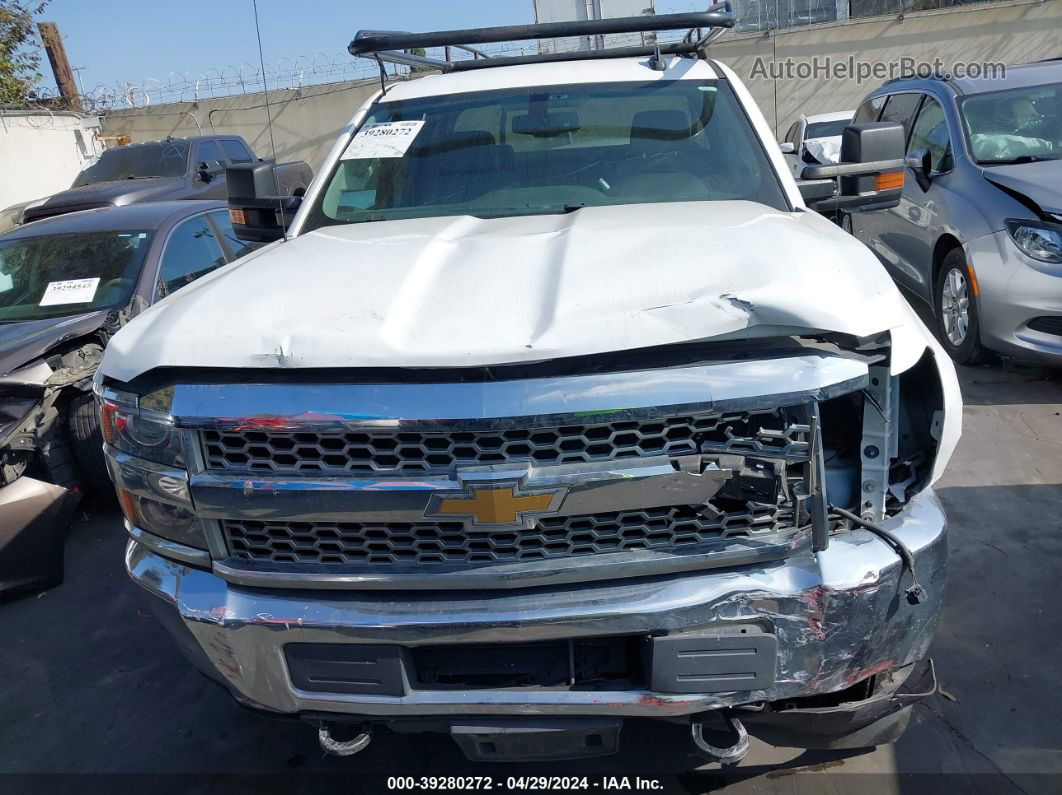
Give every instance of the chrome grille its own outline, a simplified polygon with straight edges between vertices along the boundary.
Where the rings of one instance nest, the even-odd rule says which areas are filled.
[[[221,522],[234,558],[271,563],[370,564],[481,564],[544,560],[629,550],[685,550],[731,538],[755,538],[794,529],[792,513],[786,506],[767,506],[750,503],[712,516],[692,506],[677,506],[541,519],[535,528],[510,531],[470,532],[462,522],[406,523],[341,523],[229,520]]]
[[[793,424],[784,409],[728,415],[671,417],[655,421],[627,421],[517,430],[414,432],[385,430],[350,432],[300,432],[267,430],[203,431],[203,446],[208,470],[285,474],[368,474],[446,471],[455,466],[529,461],[538,465],[606,461],[655,455],[682,456],[705,450],[743,454],[806,455],[806,426]]]

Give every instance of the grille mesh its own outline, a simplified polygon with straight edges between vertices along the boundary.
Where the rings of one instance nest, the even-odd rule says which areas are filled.
[[[293,474],[366,474],[446,471],[455,465],[494,464],[519,461],[546,464],[605,461],[654,455],[680,456],[695,453],[705,445],[716,452],[791,454],[806,454],[806,426],[793,424],[781,410],[723,416],[672,417],[656,421],[630,421],[522,430],[449,432],[291,432],[251,430],[202,432],[207,468],[217,471]]]
[[[1062,336],[1062,316],[1042,316],[1029,321],[1027,325],[1031,329],[1045,333]]]
[[[509,531],[469,532],[461,522],[371,524],[227,520],[222,523],[234,558],[272,563],[395,564],[468,564],[552,559],[618,551],[684,548],[728,538],[750,538],[777,533],[792,526],[792,513],[783,507],[749,506],[712,517],[704,516],[691,506],[675,506],[569,517],[542,518],[535,528]]]

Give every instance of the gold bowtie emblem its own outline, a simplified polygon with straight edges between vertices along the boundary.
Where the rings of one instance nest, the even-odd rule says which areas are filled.
[[[539,514],[557,509],[564,493],[559,491],[526,495],[517,494],[513,484],[502,487],[473,486],[471,495],[444,498],[440,498],[429,514],[471,518],[474,525],[525,526],[534,520],[528,514]]]

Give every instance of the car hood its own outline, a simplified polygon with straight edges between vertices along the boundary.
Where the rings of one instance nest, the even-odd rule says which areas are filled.
[[[1049,160],[1040,162],[990,167],[984,169],[984,176],[988,181],[1023,195],[1036,204],[1044,212],[1054,214],[1062,214],[1062,160]]]
[[[914,317],[871,252],[820,215],[806,211],[783,213],[749,202],[698,202],[585,208],[569,214],[487,219],[464,216],[365,223],[321,228],[244,258],[193,283],[135,318],[110,341],[100,372],[123,382],[159,367],[253,368],[462,367],[537,361],[724,337],[771,336],[815,328],[864,336],[892,328],[911,328]],[[926,347],[924,330],[914,318],[920,343],[911,354],[916,360]]]
[[[33,212],[45,211],[49,214],[55,214],[54,210],[65,206],[77,207],[87,205],[102,205],[107,204],[122,205],[160,199],[184,187],[184,179],[177,177],[158,177],[154,178],[125,179],[91,184],[69,189],[53,195],[41,203],[29,209]]]
[[[56,319],[55,318],[9,323],[0,323],[0,376],[6,375],[26,365],[44,354],[50,349],[64,340],[88,334],[102,326],[106,319],[108,311],[100,311]]]
[[[839,161],[842,138],[841,136],[829,136],[831,137],[810,138],[805,141],[805,148],[820,164],[827,165],[834,164]]]

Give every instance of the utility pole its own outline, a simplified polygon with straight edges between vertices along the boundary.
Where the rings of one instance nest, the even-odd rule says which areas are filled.
[[[42,22],[37,24],[45,50],[48,56],[58,88],[69,109],[78,112],[82,111],[80,98],[74,78],[57,25],[52,22]]]

